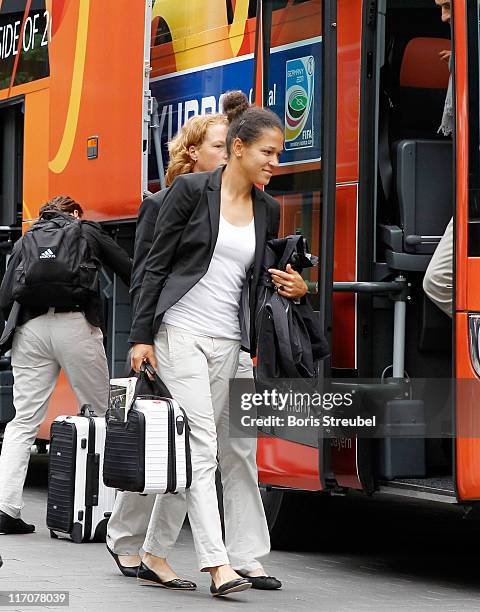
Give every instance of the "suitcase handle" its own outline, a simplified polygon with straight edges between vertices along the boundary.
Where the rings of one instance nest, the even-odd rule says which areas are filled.
[[[146,372],[152,376],[154,378],[158,376],[157,372],[156,371],[151,364],[147,361],[146,361],[141,364],[140,368],[140,372]]]
[[[135,400],[140,396],[148,395],[157,397],[158,398],[172,398],[172,397],[168,389],[152,366],[148,362],[144,362],[140,367],[140,370],[138,374],[134,372],[130,375],[139,377],[139,379],[135,387],[134,397],[133,400]],[[150,374],[153,378],[152,380],[148,374]]]
[[[99,478],[100,456],[98,453],[87,453],[87,478],[85,490],[85,502],[86,506],[98,506],[99,488]]]
[[[90,404],[84,404],[80,409],[78,416],[88,416],[92,417],[95,416],[95,412],[92,409]]]

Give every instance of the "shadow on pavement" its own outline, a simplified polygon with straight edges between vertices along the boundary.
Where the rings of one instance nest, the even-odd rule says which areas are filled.
[[[290,519],[289,533],[294,534],[283,549],[288,551],[317,553],[319,557],[337,562],[353,573],[370,569],[380,575],[410,579],[415,582],[428,579],[444,586],[480,590],[480,520],[465,520],[459,507],[395,498],[376,497],[370,498],[355,494],[342,497],[312,496],[307,494],[302,505],[296,504]],[[48,478],[48,455],[32,455],[27,480],[27,488],[46,489]]]
[[[447,581],[450,585],[476,587],[480,593],[480,519],[465,519],[463,510],[456,506],[396,498],[392,499],[378,496],[369,498],[356,493],[343,497],[333,497],[321,496],[311,504],[306,516],[291,516],[292,520],[298,525],[299,537],[284,548],[289,550],[318,551],[334,559],[340,554],[342,563],[351,566],[352,571],[362,565],[370,566],[380,572],[407,575],[415,579],[432,578],[441,581]]]

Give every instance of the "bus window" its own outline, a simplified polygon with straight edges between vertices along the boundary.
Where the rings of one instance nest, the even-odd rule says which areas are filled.
[[[22,217],[22,194],[23,172],[23,102],[12,103],[8,102],[0,106],[0,228],[4,228],[21,225]]]
[[[223,15],[225,28],[218,27],[219,17],[209,11],[201,13],[196,3],[192,3],[188,11],[182,1],[175,5],[162,0],[155,3],[153,13],[153,32],[157,42],[164,41],[152,48],[152,70],[150,82],[151,90],[158,103],[159,129],[163,153],[163,166],[168,163],[166,144],[191,115],[220,111],[221,95],[231,89],[241,89],[251,100],[254,62],[251,53],[254,43],[255,19],[247,19],[244,30],[230,41],[227,20],[229,9],[240,10],[241,4],[211,2],[220,8],[219,15]],[[320,58],[321,36],[321,1],[315,0],[299,3],[275,1],[264,3],[273,10],[271,64],[272,81],[269,105],[284,121],[285,69],[287,59],[295,59],[297,46],[307,53],[310,46]],[[315,116],[315,136],[309,119],[300,136],[305,138],[303,155],[294,131],[304,120],[292,117],[294,128],[289,134],[290,139],[287,145],[290,149],[284,156],[285,167],[281,172],[288,171],[287,165],[291,162],[315,160],[315,168],[319,168],[320,152],[320,95],[309,108],[308,117]],[[310,85],[315,81],[316,94],[321,90],[320,63],[313,58],[307,66]],[[149,175],[150,191],[159,187],[157,165],[151,154],[149,162]],[[292,92],[291,104],[300,105],[306,101]],[[170,44],[162,37],[168,30],[173,38]],[[302,171],[315,169],[312,165],[302,163]],[[204,29],[196,35],[192,32],[202,24]],[[190,24],[188,37],[185,32],[187,20]],[[199,17],[190,21],[189,15],[194,13]],[[294,115],[303,111],[300,107],[292,111]]]
[[[51,16],[45,5],[45,0],[35,0],[29,7],[28,15],[24,15],[24,10],[19,7],[22,3],[0,3],[0,61],[2,68],[0,72],[0,90],[49,76],[49,69],[48,46],[51,39],[51,31],[52,25]],[[22,32],[22,38],[20,41],[20,32]]]
[[[268,62],[268,96],[264,103],[280,116],[285,126],[285,145],[280,160],[280,165],[266,190],[281,203],[280,235],[301,234],[307,239],[310,251],[319,256],[320,250],[319,240],[322,180],[321,159],[322,71],[322,46],[321,25],[322,1],[312,0],[300,4],[290,6],[282,25],[282,36],[290,41],[288,45],[276,46],[274,40],[278,38],[280,25],[273,10],[277,8],[278,2],[264,2],[264,10],[272,9],[272,42]],[[304,277],[314,295],[318,279],[318,268],[305,270]],[[305,39],[300,33],[305,31],[307,21],[313,20],[316,25],[316,36]],[[318,297],[313,295],[313,305],[318,310]]]
[[[480,143],[480,62],[479,53],[480,47],[479,43],[480,35],[480,11],[478,3],[473,3],[468,8],[468,17],[469,23],[477,23],[476,27],[469,30],[470,34],[468,45],[469,55],[468,59],[469,67],[469,122],[470,126],[469,137],[469,207],[468,256],[477,258],[480,254],[480,153],[479,149]]]

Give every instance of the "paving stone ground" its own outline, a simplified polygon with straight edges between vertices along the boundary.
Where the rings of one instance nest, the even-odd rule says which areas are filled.
[[[311,537],[307,543],[300,541],[302,517],[291,517],[299,527],[299,539],[289,551],[273,551],[265,562],[270,572],[283,580],[284,589],[274,593],[251,591],[220,601],[209,596],[209,576],[197,572],[191,537],[188,527],[184,528],[170,561],[181,575],[195,580],[199,586],[197,592],[187,593],[170,592],[159,588],[142,586],[118,573],[104,546],[100,544],[74,544],[68,541],[51,540],[45,525],[46,491],[46,458],[37,456],[25,494],[24,519],[36,523],[37,531],[33,536],[0,536],[0,549],[4,562],[0,572],[0,590],[33,591],[66,590],[70,593],[70,610],[130,612],[169,609],[200,611],[224,608],[227,612],[241,611],[264,612],[393,610],[436,610],[455,611],[480,609],[480,529],[476,523],[462,520],[459,512],[447,512],[441,507],[362,499],[333,499],[328,503],[315,524],[307,525]],[[10,610],[62,609],[62,608],[13,605]]]

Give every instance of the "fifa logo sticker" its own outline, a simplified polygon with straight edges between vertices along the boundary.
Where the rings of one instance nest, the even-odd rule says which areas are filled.
[[[305,149],[314,146],[314,127],[313,118],[314,96],[314,78],[315,60],[313,56],[309,56],[286,61],[285,114],[285,150]]]

